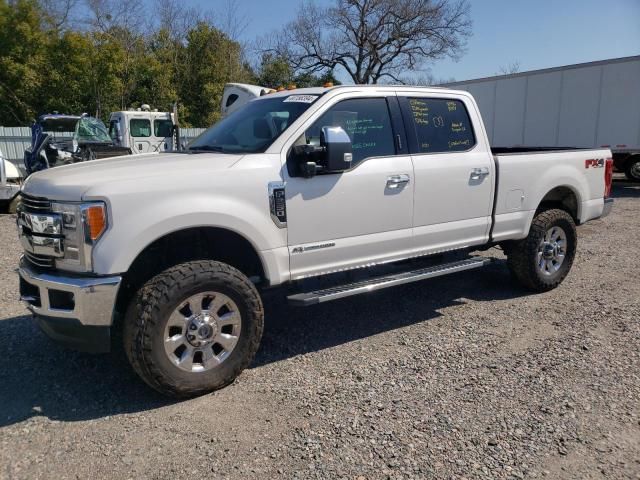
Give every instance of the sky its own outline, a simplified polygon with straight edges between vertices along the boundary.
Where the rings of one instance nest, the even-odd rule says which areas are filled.
[[[435,78],[463,80],[495,75],[503,68],[517,62],[521,71],[525,71],[627,56],[640,55],[640,0],[470,0],[473,26],[466,52],[459,61],[441,60],[430,65],[430,71]],[[257,37],[279,29],[294,16],[300,4],[300,0],[234,0],[247,20],[247,27],[243,34],[245,40],[252,41]],[[226,0],[188,0],[184,3],[216,11],[225,6]],[[333,0],[317,0],[318,4],[331,4]]]

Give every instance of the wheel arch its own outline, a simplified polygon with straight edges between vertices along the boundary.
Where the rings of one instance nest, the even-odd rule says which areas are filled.
[[[115,323],[123,316],[130,300],[138,289],[157,274],[173,266],[186,262],[196,260],[214,260],[229,264],[240,271],[256,283],[264,282],[267,278],[267,272],[264,262],[255,246],[244,236],[228,228],[211,226],[194,226],[173,231],[153,240],[137,254],[123,278],[116,301],[116,314]]]
[[[538,203],[536,210],[536,214],[542,211],[557,208],[565,211],[571,215],[576,224],[580,223],[581,209],[581,198],[577,189],[570,185],[562,185],[556,186],[547,192]]]

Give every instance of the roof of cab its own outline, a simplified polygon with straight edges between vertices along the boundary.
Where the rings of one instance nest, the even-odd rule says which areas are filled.
[[[264,95],[259,98],[266,98],[281,97],[293,95],[322,95],[330,91],[341,89],[352,89],[370,88],[403,90],[412,91],[420,90],[437,92],[444,90],[450,91],[453,93],[468,93],[468,92],[451,89],[445,87],[433,86],[394,85],[380,84],[375,84],[373,85],[339,85],[328,87],[315,87],[305,88],[287,89],[271,93]]]

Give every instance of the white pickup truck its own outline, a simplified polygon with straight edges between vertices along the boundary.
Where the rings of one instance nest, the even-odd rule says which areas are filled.
[[[612,154],[609,150],[491,151],[475,99],[467,92],[435,88],[379,86],[343,86],[285,91],[259,97],[222,120],[193,141],[186,152],[99,160],[43,171],[30,176],[22,188],[17,227],[24,251],[19,270],[21,296],[47,335],[84,350],[103,351],[122,345],[134,369],[150,386],[166,394],[185,398],[227,386],[249,365],[258,348],[263,330],[262,291],[275,287],[295,305],[306,306],[423,279],[483,267],[490,259],[470,253],[500,245],[508,257],[508,266],[522,285],[539,292],[557,287],[568,274],[577,249],[576,225],[606,215],[611,207]]]

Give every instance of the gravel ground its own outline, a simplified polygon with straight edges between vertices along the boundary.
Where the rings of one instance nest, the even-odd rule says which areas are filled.
[[[615,189],[616,203],[612,215],[579,228],[579,248],[573,271],[559,289],[535,296],[512,284],[504,264],[304,309],[292,309],[280,301],[268,300],[265,336],[256,360],[232,387],[191,401],[173,402],[157,396],[109,356],[92,356],[61,349],[40,333],[16,299],[17,285],[15,270],[19,250],[12,216],[0,216],[0,344],[5,345],[0,361],[0,479],[70,478],[183,478],[193,475],[212,478],[336,478],[359,479],[396,478],[640,478],[640,254],[640,187],[618,182]]]

